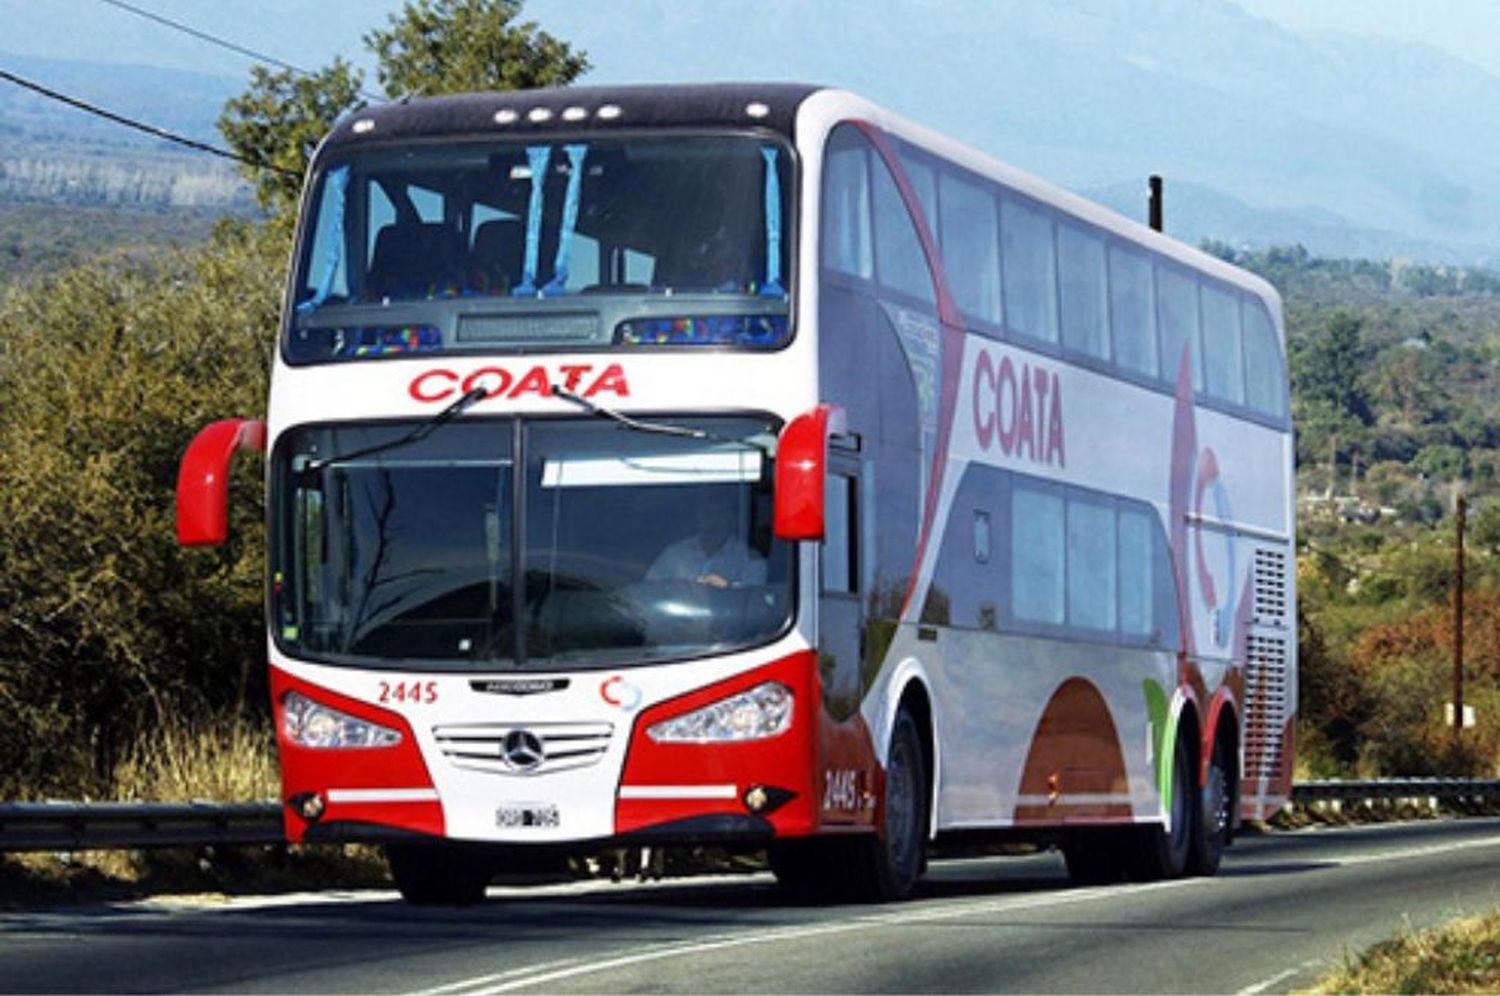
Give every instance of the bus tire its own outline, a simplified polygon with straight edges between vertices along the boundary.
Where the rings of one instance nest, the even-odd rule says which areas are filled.
[[[1135,852],[1134,878],[1141,881],[1153,881],[1180,877],[1187,870],[1192,841],[1199,822],[1198,795],[1189,739],[1190,728],[1184,723],[1175,739],[1171,777],[1170,825],[1151,825],[1140,828],[1140,840]]]
[[[471,850],[452,844],[388,844],[384,849],[387,862],[394,884],[406,902],[420,906],[473,906],[482,902],[491,877],[489,864]]]
[[[856,898],[871,901],[895,901],[908,898],[924,868],[929,789],[923,739],[916,721],[904,706],[898,713],[893,728],[887,759],[881,828],[876,836],[858,842],[851,884]]]
[[[1216,736],[1204,785],[1197,795],[1198,818],[1194,822],[1187,871],[1190,875],[1211,876],[1218,872],[1224,850],[1229,844],[1233,813],[1232,773],[1235,769],[1230,748],[1223,737]]]

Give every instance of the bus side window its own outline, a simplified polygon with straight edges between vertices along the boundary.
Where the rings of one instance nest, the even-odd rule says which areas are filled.
[[[1102,633],[1114,633],[1116,621],[1116,534],[1115,511],[1111,504],[1096,498],[1070,496],[1067,502],[1067,582],[1068,622],[1070,627]]]
[[[825,496],[825,536],[822,552],[822,588],[824,592],[834,594],[858,594],[858,545],[856,523],[855,479],[847,474],[831,473],[826,477]]]
[[[1095,359],[1108,360],[1110,348],[1104,241],[1098,234],[1066,223],[1058,225],[1058,250],[1062,336],[1065,347]]]
[[[1204,282],[1202,286],[1202,337],[1206,390],[1210,397],[1237,405],[1244,404],[1244,390],[1240,319],[1238,300],[1231,291]]]
[[[825,268],[865,280],[873,278],[873,267],[868,154],[862,146],[837,148],[832,140],[826,157],[823,192],[822,263]],[[834,141],[843,136],[836,131]]]
[[[1167,266],[1157,266],[1158,309],[1161,340],[1161,373],[1168,386],[1175,389],[1178,379],[1180,366],[1185,352],[1192,374],[1192,386],[1195,391],[1203,389],[1203,377],[1200,361],[1199,304],[1197,283],[1194,277]]]
[[[1058,338],[1055,251],[1052,219],[1041,210],[1006,196],[1001,205],[1001,237],[1005,310],[1005,325],[1011,333],[1048,343],[1056,343]]]
[[[1128,641],[1151,641],[1155,632],[1154,591],[1155,586],[1153,524],[1145,512],[1137,508],[1128,507],[1120,509],[1118,524],[1118,578],[1120,634]]]
[[[1262,414],[1278,418],[1285,416],[1285,383],[1277,335],[1265,308],[1259,301],[1247,298],[1242,303],[1246,384],[1246,403],[1253,409]]]
[[[874,171],[874,228],[877,276],[881,287],[930,305],[935,301],[931,274],[913,220],[889,171],[882,166]]]
[[[1113,336],[1113,350],[1115,361],[1120,367],[1133,373],[1154,377],[1158,374],[1153,272],[1149,259],[1141,253],[1125,246],[1111,244],[1108,253],[1110,308],[1110,325]]]
[[[1000,264],[998,237],[999,230],[996,203],[990,190],[944,171],[940,180],[941,253],[946,274],[957,306],[966,317],[988,326],[998,326],[1001,322]]]
[[[1065,622],[1066,539],[1064,525],[1064,498],[1054,489],[1017,480],[1011,495],[1011,567],[1010,590],[1012,615],[1021,622],[1060,626]]]

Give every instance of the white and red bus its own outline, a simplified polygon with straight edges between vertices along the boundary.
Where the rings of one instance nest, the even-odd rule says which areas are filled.
[[[184,456],[178,509],[183,543],[223,540],[226,464],[238,448],[267,450],[269,663],[288,838],[384,840],[400,890],[415,902],[477,902],[495,871],[589,849],[684,843],[766,849],[777,876],[794,888],[877,899],[907,896],[933,849],[1018,836],[1057,843],[1080,881],[1213,873],[1238,821],[1266,816],[1288,795],[1295,688],[1292,449],[1279,296],[1265,282],[842,91],[759,84],[543,90],[414,100],[353,113],[320,146],[309,173],[265,422],[230,419],[205,429]]]

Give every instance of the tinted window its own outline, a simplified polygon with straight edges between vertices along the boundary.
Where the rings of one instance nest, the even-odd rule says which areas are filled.
[[[1246,384],[1246,403],[1255,410],[1278,418],[1285,413],[1284,380],[1281,367],[1279,344],[1275,330],[1263,305],[1253,299],[1247,299],[1242,303]]]
[[[1057,319],[1053,230],[1050,218],[1041,211],[1007,198],[1002,203],[1002,238],[1003,288],[1007,327],[1016,334],[1048,342],[1057,342]]]
[[[1162,349],[1161,354],[1161,374],[1170,385],[1176,385],[1182,360],[1186,353],[1192,373],[1194,390],[1202,389],[1202,374],[1199,364],[1199,317],[1197,283],[1194,278],[1175,269],[1163,266],[1157,268],[1157,285]]]
[[[1071,626],[1094,630],[1113,631],[1115,624],[1116,571],[1115,513],[1112,506],[1100,501],[1070,497],[1067,509],[1067,557],[1068,621]]]
[[[874,219],[877,273],[882,286],[930,303],[934,300],[930,272],[911,218],[894,181],[882,164],[874,170]]]
[[[1109,266],[1110,313],[1115,362],[1128,371],[1153,376],[1157,374],[1157,348],[1152,267],[1148,258],[1138,251],[1117,245],[1111,245],[1108,252]]]
[[[825,176],[823,194],[822,257],[824,266],[833,270],[867,279],[873,277],[868,155],[863,148],[830,148],[825,160]]]
[[[1153,526],[1147,515],[1141,510],[1127,507],[1120,510],[1118,524],[1119,609],[1120,633],[1127,638],[1148,639],[1154,631],[1154,613]]]
[[[1205,283],[1202,288],[1202,347],[1206,390],[1213,397],[1236,404],[1244,403],[1244,392],[1239,309],[1237,297],[1230,291]]]
[[[852,526],[854,519],[854,478],[840,474],[829,474],[827,478],[825,538],[822,550],[822,585],[824,591],[835,593],[852,593],[856,591],[855,542]]]
[[[930,229],[934,227],[938,216],[937,183],[935,171],[928,163],[903,150],[901,161],[908,180],[916,196],[926,223]]]
[[[1109,349],[1104,241],[1099,236],[1067,224],[1058,225],[1058,250],[1062,336],[1064,345],[1094,358],[1109,359]]]
[[[1001,321],[999,230],[995,200],[988,190],[973,182],[946,173],[941,176],[941,253],[952,293],[962,314],[981,322],[998,325]]]
[[[1064,623],[1065,538],[1063,498],[1057,493],[1017,482],[1012,497],[1011,534],[1012,571],[1011,576],[1012,609],[1015,617],[1021,621],[1057,625]]]

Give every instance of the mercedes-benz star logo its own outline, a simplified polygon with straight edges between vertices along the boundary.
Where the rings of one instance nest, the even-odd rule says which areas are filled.
[[[522,729],[515,729],[506,734],[503,746],[504,757],[513,769],[524,771],[533,770],[541,764],[545,758],[545,749],[542,739],[530,730]]]

